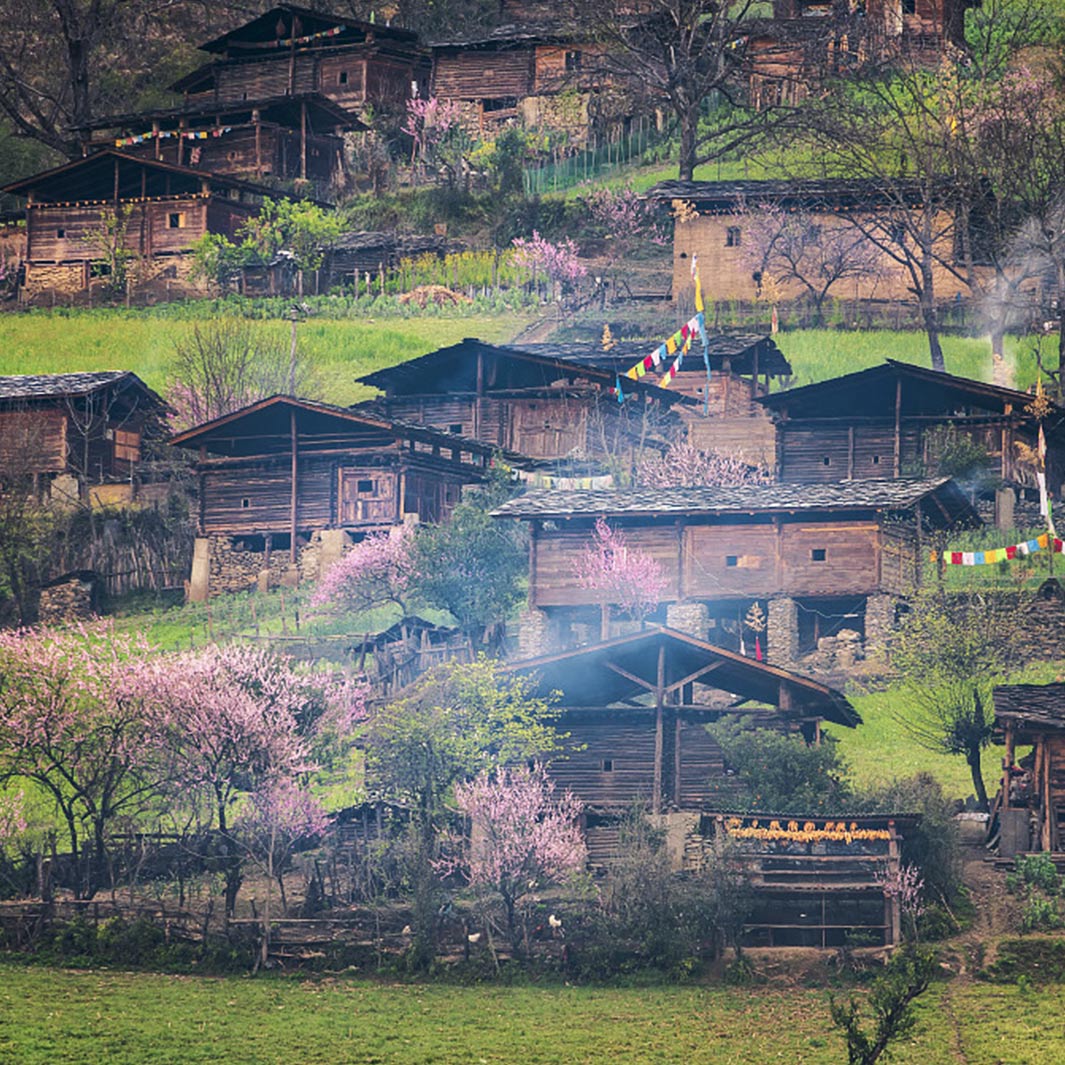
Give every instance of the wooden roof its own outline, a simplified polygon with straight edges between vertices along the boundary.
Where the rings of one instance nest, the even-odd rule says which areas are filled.
[[[702,213],[732,213],[742,206],[754,208],[766,202],[789,210],[834,211],[859,210],[877,206],[922,203],[923,194],[920,184],[892,182],[888,185],[871,180],[826,178],[817,180],[691,181],[670,180],[658,183],[644,194],[647,199],[662,201],[683,200],[690,203]]]
[[[824,381],[759,397],[758,401],[770,410],[790,418],[814,418],[895,417],[895,382],[903,381],[901,416],[939,414],[948,417],[962,405],[1003,415],[1008,407],[1023,417],[1024,408],[1032,402],[1033,396],[1025,392],[889,359],[881,365]],[[1065,418],[1065,410],[1052,403],[1056,421]]]
[[[253,52],[267,51],[263,47],[291,38],[294,18],[301,22],[296,37],[324,32],[342,25],[343,32],[334,37],[323,39],[330,45],[361,43],[371,34],[376,38],[384,38],[413,43],[417,42],[417,34],[413,31],[381,23],[372,23],[350,16],[286,3],[277,5],[260,15],[211,40],[198,45],[200,50],[221,54],[231,49],[245,48]]]
[[[32,194],[37,202],[48,203],[74,201],[111,201],[115,199],[117,173],[117,199],[122,200],[138,200],[144,197],[201,194],[205,184],[209,189],[240,190],[259,198],[277,196],[276,190],[228,176],[194,169],[130,154],[111,148],[107,148],[87,156],[19,180],[0,188],[0,192],[21,196]]]
[[[171,445],[189,448],[203,448],[214,454],[230,457],[240,457],[288,452],[291,444],[291,415],[295,416],[297,433],[301,447],[313,446],[316,437],[322,445],[343,438],[362,437],[361,444],[388,446],[401,439],[417,440],[453,451],[457,449],[486,457],[499,449],[473,440],[424,427],[370,416],[365,412],[290,396],[275,395],[175,435],[170,440]]]
[[[982,524],[964,492],[949,477],[926,480],[841,481],[836,483],[748,485],[727,487],[709,486],[656,489],[602,490],[534,490],[509,501],[493,511],[493,516],[514,518],[635,517],[674,519],[679,516],[721,517],[779,513],[810,515],[840,511],[886,513],[908,511],[927,498],[935,504],[926,508],[925,517],[938,527]]]
[[[524,388],[546,388],[560,378],[591,381],[613,388],[618,380],[615,371],[543,353],[534,353],[515,347],[493,345],[474,338],[465,338],[459,342],[411,360],[361,376],[356,381],[382,389],[389,397],[440,394],[473,394],[476,390],[479,358],[483,366],[485,388],[490,391]],[[654,385],[622,378],[623,393],[648,396],[666,404],[682,403],[695,405],[696,399]]]
[[[1065,683],[1051,683],[1042,685],[1030,684],[1004,685],[996,687],[993,692],[996,737],[1001,738],[1005,724],[1010,723],[1020,734],[1019,739],[1026,734],[1036,734],[1047,731],[1065,731]]]
[[[646,630],[566,652],[517,662],[507,667],[510,672],[534,674],[538,693],[560,692],[560,704],[566,708],[591,707],[604,708],[649,694],[664,699],[688,685],[707,686],[736,696],[733,712],[745,701],[767,704],[794,718],[821,718],[852,728],[861,723],[861,716],[839,691],[810,678],[734,653],[673,629],[655,626]],[[704,707],[716,716],[724,712],[720,707]],[[659,662],[661,658],[663,682],[659,689]]]
[[[129,392],[137,405],[160,410],[167,410],[167,403],[131,371],[99,371],[33,375],[16,375],[0,376],[0,406],[7,407],[42,401],[81,398],[106,390],[117,392]]]
[[[773,376],[789,376],[794,371],[771,336],[752,334],[719,334],[708,337],[710,366],[713,372],[721,372],[727,360],[732,373],[753,375],[756,366],[759,374],[767,373]],[[548,343],[512,345],[515,349],[539,355],[550,355],[617,373],[624,373],[641,357],[646,355],[658,345],[648,341],[617,342],[609,351],[604,351],[599,343]],[[701,346],[696,340],[681,372],[691,370],[705,372]]]

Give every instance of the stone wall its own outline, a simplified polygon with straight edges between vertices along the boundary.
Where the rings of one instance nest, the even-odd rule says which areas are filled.
[[[67,580],[42,589],[40,594],[39,611],[39,622],[46,625],[61,624],[90,619],[96,613],[95,588],[93,581],[77,576],[73,576]]]
[[[709,627],[709,618],[707,605],[703,603],[676,603],[667,605],[666,620],[667,627],[692,636],[705,641],[708,635]]]
[[[798,657],[799,647],[798,624],[798,605],[792,598],[781,597],[768,600],[767,637],[767,658],[772,665],[787,666],[794,663]]]

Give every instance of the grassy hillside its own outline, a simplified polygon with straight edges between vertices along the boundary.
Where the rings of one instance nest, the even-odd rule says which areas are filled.
[[[345,980],[219,979],[23,968],[0,966],[0,1058],[25,1065],[81,1065],[88,1060],[116,1065],[191,1065],[224,1061],[234,1065],[385,1063],[392,1065],[513,1065],[578,1065],[601,1060],[627,1065],[760,1065],[771,1060],[806,1065],[836,1065],[846,1053],[828,1024],[826,994],[814,989],[640,988],[397,986]],[[902,1065],[997,1065],[1056,1065],[1060,1060],[1060,990],[957,984],[935,987],[920,1004],[918,1032],[903,1042],[892,1060]]]
[[[35,312],[0,318],[0,374],[116,369],[132,369],[155,389],[163,390],[175,343],[192,328],[192,321],[143,313],[112,310]],[[355,376],[414,357],[472,335],[496,343],[511,339],[526,322],[509,315],[500,316],[340,319],[313,317],[298,326],[300,348],[317,365],[325,388],[325,398],[337,403],[352,403],[373,393],[352,383]],[[289,337],[290,324],[283,321],[267,321],[263,327],[279,336]],[[209,316],[211,304],[205,304],[203,317]]]

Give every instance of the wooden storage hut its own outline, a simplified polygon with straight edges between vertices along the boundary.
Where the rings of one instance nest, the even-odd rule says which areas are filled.
[[[993,814],[993,821],[997,817],[1000,830],[999,852],[1004,858],[1028,851],[1063,852],[1065,836],[1065,682],[1041,685],[1005,685],[994,688],[995,741],[1004,745],[1003,775]],[[1018,748],[1033,748],[1022,758]]]
[[[130,370],[34,375],[0,376],[0,479],[33,480],[39,494],[86,500],[89,486],[110,486],[99,495],[115,503],[129,500],[138,486],[145,439],[163,439],[162,417],[168,409],[164,401]]]
[[[154,279],[187,279],[193,245],[208,232],[233,237],[243,221],[256,214],[269,189],[231,177],[107,149],[9,184],[0,190],[26,199],[26,252],[22,295],[29,298],[47,290],[70,294],[89,289],[91,280],[109,269],[101,244],[117,218],[124,232],[124,248],[135,257],[129,267],[134,283],[142,284]]]
[[[412,30],[288,4],[279,4],[257,17],[198,47],[216,58],[172,84],[171,90],[185,95],[186,103],[200,105],[236,104],[279,97],[320,94],[344,108],[357,111],[369,104],[378,109],[400,109],[416,88],[423,96],[428,85],[429,59]]]
[[[752,602],[766,603],[768,652],[772,661],[788,664],[842,627],[864,635],[867,646],[882,647],[895,620],[896,600],[909,594],[922,579],[928,533],[958,525],[979,525],[979,519],[962,490],[947,478],[921,481],[859,481],[812,485],[791,484],[600,491],[532,491],[497,508],[495,517],[524,520],[530,525],[530,607],[545,614],[552,644],[566,646],[586,627],[596,631],[604,596],[581,586],[577,574],[579,560],[589,545],[596,519],[603,518],[624,537],[628,548],[656,559],[667,582],[661,600],[668,613],[697,603],[706,608],[697,623],[699,635],[738,648],[742,630],[736,628]]]
[[[688,442],[702,450],[726,452],[753,464],[775,465],[776,434],[772,419],[757,399],[790,378],[793,370],[771,335],[719,335],[709,336],[709,373],[697,341],[668,390],[696,399],[696,405],[679,405],[676,412],[686,427]],[[552,354],[622,375],[653,346],[646,343],[623,342],[604,352],[601,347],[587,344],[552,344],[518,345],[523,350],[538,354]],[[652,371],[643,378],[648,384],[658,383],[661,375]]]
[[[624,379],[620,381],[626,400],[620,404],[615,390],[619,376],[611,369],[467,338],[458,343],[423,356],[358,378],[359,382],[384,390],[384,396],[358,408],[475,439],[538,460],[603,458],[629,465],[642,446],[665,446],[665,438],[683,428],[674,409],[696,402],[682,393]]]
[[[259,182],[267,179],[277,182],[307,181],[320,197],[344,181],[343,132],[365,130],[366,126],[354,115],[319,93],[252,101],[150,111],[101,118],[86,131],[86,151],[115,146],[128,154],[216,174],[229,175]]]
[[[1026,490],[1037,488],[1034,466],[1024,464],[1020,443],[1032,450],[1037,449],[1039,422],[1029,408],[1034,397],[1028,393],[887,359],[882,365],[815,384],[768,395],[757,400],[777,422],[777,476],[783,482],[834,482],[844,478],[877,478],[922,476],[936,473],[935,435],[951,428],[987,452],[986,476]],[[1046,442],[1048,486],[1056,497],[1065,476],[1065,410],[1051,402],[1043,424]]]
[[[508,670],[533,675],[538,694],[558,693],[559,728],[568,734],[568,750],[547,767],[557,786],[570,789],[584,804],[583,828],[593,868],[602,868],[618,856],[620,821],[641,805],[664,835],[674,870],[696,870],[713,850],[729,842],[750,877],[755,903],[747,927],[748,943],[771,945],[839,946],[849,933],[864,932],[887,944],[898,939],[898,912],[884,895],[880,878],[899,867],[901,831],[913,818],[825,816],[727,815],[736,793],[724,754],[703,726],[728,715],[744,712],[749,727],[797,733],[816,744],[824,721],[851,728],[861,725],[860,715],[840,692],[820,682],[726,650],[682,632],[656,627],[568,652],[514,663]]]
[[[703,270],[704,293],[708,301],[756,299],[760,287],[748,250],[750,217],[764,205],[809,215],[814,223],[828,229],[846,224],[847,217],[880,219],[888,231],[895,223],[891,220],[922,202],[923,190],[917,185],[888,189],[872,180],[824,179],[817,180],[713,181],[663,181],[644,194],[665,209],[682,200],[698,213],[675,218],[673,249],[673,298],[692,295],[691,258],[696,254],[704,264],[713,264],[712,271]],[[841,281],[832,291],[840,299],[911,299],[906,270],[865,236],[875,270],[866,276]],[[969,291],[951,271],[937,262],[935,269],[935,292],[941,301]],[[954,261],[953,221],[945,216],[936,229],[942,233],[936,257],[943,262]],[[799,298],[804,291],[795,281],[782,285],[784,298]]]

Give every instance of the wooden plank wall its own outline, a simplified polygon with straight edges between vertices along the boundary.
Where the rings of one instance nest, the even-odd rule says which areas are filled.
[[[205,469],[201,477],[201,507],[203,532],[225,534],[275,532],[289,532],[291,525],[291,471],[287,456],[275,465],[259,464]],[[301,528],[324,528],[334,523],[336,460],[312,457],[299,462],[298,477],[297,524]]]
[[[67,419],[60,409],[0,410],[0,470],[17,475],[36,473],[60,473],[67,469]]]
[[[461,100],[474,100],[528,96],[533,90],[534,49],[530,47],[495,50],[439,51],[435,54],[432,81],[434,95],[442,98]]]
[[[688,440],[691,445],[705,451],[716,451],[737,457],[751,464],[761,464],[772,470],[776,463],[776,428],[766,412],[760,408],[756,413],[745,415],[701,417],[690,413],[685,418],[688,428]]]
[[[569,788],[586,804],[625,807],[640,799],[650,801],[654,779],[655,732],[653,711],[612,710],[583,713],[570,710],[562,719],[562,727],[571,734],[570,744],[583,749],[570,749],[565,756],[552,759],[548,772],[560,788]],[[612,770],[604,770],[602,763],[610,759]]]

